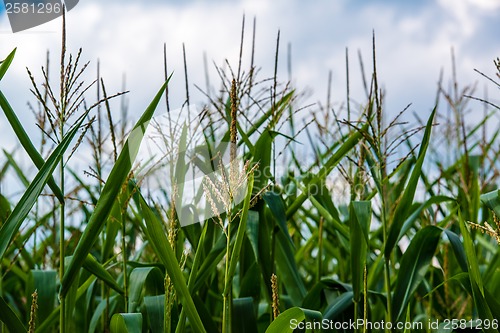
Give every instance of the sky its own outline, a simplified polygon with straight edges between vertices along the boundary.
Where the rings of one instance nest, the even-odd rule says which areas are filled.
[[[451,79],[451,47],[455,54],[458,80],[463,86],[477,82],[481,89],[488,84],[474,69],[494,76],[493,60],[500,56],[498,33],[500,29],[500,0],[434,0],[412,1],[382,0],[319,0],[315,1],[277,0],[252,0],[178,1],[82,0],[67,16],[68,51],[74,54],[83,47],[82,61],[89,61],[90,82],[99,64],[108,92],[120,92],[125,74],[131,115],[141,114],[163,82],[163,44],[166,43],[169,68],[174,73],[170,86],[172,108],[180,107],[184,101],[184,81],[182,48],[185,44],[191,91],[195,92],[194,84],[204,87],[203,53],[207,56],[210,67],[211,82],[217,82],[213,63],[222,66],[226,58],[233,67],[237,67],[243,14],[246,18],[246,31],[244,47],[244,66],[249,66],[252,20],[256,19],[255,63],[261,70],[261,79],[273,74],[276,37],[280,30],[279,75],[283,81],[288,79],[286,60],[287,45],[291,44],[292,82],[298,89],[310,92],[307,103],[324,102],[327,94],[328,71],[332,71],[332,100],[339,103],[345,100],[346,48],[349,55],[352,99],[364,101],[357,51],[361,53],[367,73],[371,69],[372,32],[376,34],[377,69],[381,86],[385,89],[387,113],[395,115],[412,102],[411,111],[425,118],[433,107],[439,73],[443,70],[445,82]],[[4,7],[0,6],[0,60],[17,46],[16,56],[0,87],[30,133],[36,133],[35,120],[26,104],[35,100],[29,91],[31,84],[26,73],[27,66],[39,80],[48,49],[52,68],[58,63],[61,35],[61,18],[24,32],[12,33]],[[0,148],[11,150],[16,147],[16,140],[2,112],[0,116]],[[203,103],[202,95],[194,93],[190,100],[195,103]]]

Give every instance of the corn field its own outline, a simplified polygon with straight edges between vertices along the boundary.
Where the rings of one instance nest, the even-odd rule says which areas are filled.
[[[340,106],[327,102],[309,106],[302,105],[300,89],[277,77],[260,78],[258,67],[217,66],[219,89],[205,90],[206,104],[196,108],[188,102],[177,113],[170,109],[168,93],[170,75],[165,67],[165,82],[133,125],[125,109],[113,109],[109,101],[126,98],[126,91],[110,94],[100,77],[88,85],[82,80],[91,63],[81,64],[81,51],[70,55],[63,36],[59,68],[28,73],[32,83],[32,109],[40,134],[27,133],[8,101],[17,97],[0,94],[0,107],[35,173],[33,177],[19,161],[20,152],[3,150],[0,161],[0,185],[16,179],[23,189],[17,194],[0,194],[0,332],[280,332],[498,332],[500,313],[500,237],[499,156],[498,105],[476,97],[473,87],[439,83],[434,107],[428,118],[409,121],[408,108],[391,118],[377,76],[375,38],[371,67],[364,79],[364,101],[356,102],[348,95]],[[143,156],[147,130],[156,133],[157,159],[149,160]],[[0,85],[8,84],[9,65],[16,60],[14,49],[0,64]],[[86,161],[85,169],[76,169],[72,161],[78,157]],[[494,88],[499,88],[498,78],[480,77]],[[279,34],[274,55],[278,70]],[[500,78],[500,60],[493,61]]]

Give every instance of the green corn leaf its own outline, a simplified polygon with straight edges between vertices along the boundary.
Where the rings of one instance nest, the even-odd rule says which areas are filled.
[[[311,324],[311,322],[322,322],[322,316],[320,312],[301,308],[297,307],[292,307],[279,315],[269,326],[266,331],[266,333],[290,333],[294,331],[302,321],[306,320]]]
[[[302,306],[306,308],[319,311],[325,303],[329,302],[324,295],[329,294],[333,294],[339,292],[343,292],[343,293],[352,291],[352,286],[332,279],[322,279],[317,283],[313,287],[309,289],[308,293],[304,299]],[[352,304],[352,296],[349,303]]]
[[[129,293],[128,295],[129,299],[128,312],[134,312],[139,311],[144,295],[157,295],[164,292],[164,276],[157,267],[137,267],[139,268],[134,268],[130,274],[129,283]]]
[[[239,290],[239,297],[251,297],[254,299],[260,299],[261,283],[261,273],[260,273],[258,264],[256,261],[244,272],[243,277],[239,277],[240,281]]]
[[[392,307],[393,318],[394,322],[400,319],[406,309],[411,297],[424,278],[436,250],[441,235],[442,229],[434,226],[428,226],[416,232],[418,233],[413,237],[409,246],[401,259],[399,273],[397,277],[393,298]]]
[[[245,197],[241,214],[241,218],[238,227],[236,237],[231,255],[229,266],[228,275],[227,279],[232,282],[236,269],[237,263],[239,262],[240,254],[246,230],[246,225],[250,206],[250,202],[252,197],[254,178],[253,173],[248,177],[247,186],[247,192]],[[225,287],[229,288],[231,284],[230,283]],[[225,292],[229,292],[229,290],[225,290]]]
[[[123,294],[124,292],[122,288],[111,275],[102,265],[102,264],[98,262],[94,256],[90,254],[88,254],[82,266],[88,271],[93,274],[100,279],[107,285],[120,294]]]
[[[256,175],[254,182],[254,187],[256,192],[257,192],[264,188],[268,183],[271,177],[271,172],[270,168],[271,162],[272,144],[276,135],[267,128],[260,136],[255,145],[253,155],[253,159],[254,163],[259,163],[258,167],[256,171]]]
[[[253,298],[249,297],[239,298],[233,299],[232,316],[232,331],[240,333],[250,333],[257,332],[257,321],[255,315]]]
[[[58,305],[46,320],[37,328],[36,333],[43,333],[49,331],[51,327],[58,323],[60,309],[60,305]],[[87,291],[92,284],[96,281],[96,277],[92,274],[88,279],[83,282],[77,289],[76,297],[75,301],[78,301]]]
[[[259,247],[259,216],[258,212],[249,209],[246,228],[246,234],[249,241],[253,250],[256,260],[258,259]]]
[[[34,146],[19,120],[16,114],[1,91],[0,92],[0,106],[4,112],[5,115],[16,135],[19,141],[25,150],[28,155],[40,171],[45,162],[43,158],[38,151]],[[60,189],[56,184],[51,174],[47,182],[47,183],[53,192],[60,202],[64,202],[64,196]]]
[[[49,317],[56,305],[56,301],[57,289],[56,290],[57,272],[54,270],[31,270],[28,276],[26,295],[32,295],[36,289],[38,296],[38,309],[36,319],[36,323],[37,325]],[[32,300],[30,296],[29,304],[31,309]]]
[[[284,283],[287,289],[287,291],[293,305],[297,305],[301,304],[307,292],[296,262],[294,255],[294,250],[288,239],[284,236],[282,232],[276,234],[277,239],[276,256],[276,262],[278,270],[278,275]]]
[[[114,314],[111,320],[110,328],[112,333],[142,333],[142,324],[143,318],[141,313],[120,313],[118,314]]]
[[[489,307],[485,299],[485,292],[477,258],[473,242],[468,229],[460,211],[459,212],[460,233],[462,234],[465,252],[467,259],[468,269],[472,294],[479,318],[486,320],[493,320],[493,316]],[[490,327],[490,329],[485,329],[485,332],[499,332]]]
[[[500,302],[497,297],[498,293],[498,292],[493,291],[491,292],[487,289],[485,289],[485,300],[492,314],[493,319],[494,318],[500,318]],[[498,284],[495,285],[498,286]]]
[[[194,260],[191,269],[189,276],[188,283],[188,289],[192,294],[195,286],[196,279],[198,275],[202,260],[203,260],[204,254],[203,248],[205,244],[210,244],[206,240],[207,230],[210,225],[209,223],[205,223],[199,238]],[[185,321],[186,313],[184,308],[180,312],[179,320],[177,325],[176,332],[184,332],[185,328]]]
[[[452,230],[444,229],[444,231],[452,247],[453,251],[462,271],[466,272],[468,271],[467,260],[463,245],[458,235],[451,231]]]
[[[348,291],[343,293],[332,302],[325,310],[323,315],[324,319],[333,320],[339,317],[349,306],[353,305],[353,291]]]
[[[366,264],[366,259],[368,254],[369,234],[371,219],[371,201],[355,201],[350,203],[350,216],[349,214],[350,226],[351,266],[353,286],[354,301],[357,303],[361,301],[361,294],[363,289],[364,275],[364,268]]]
[[[463,272],[455,275],[449,278],[445,281],[436,286],[423,297],[426,297],[433,293],[447,283],[454,281],[458,282],[473,298],[474,294],[471,283],[469,274]],[[492,318],[500,318],[500,304],[493,294],[485,288],[484,290],[484,298],[480,303],[484,303],[477,307],[479,308],[483,308],[487,305],[492,314]],[[497,332],[496,330],[492,332]]]
[[[493,268],[493,272],[487,282],[486,285],[489,291],[494,295],[500,295],[500,266],[495,266],[497,267]]]
[[[12,262],[7,258],[3,258],[2,262],[5,267],[7,267],[12,266],[11,270],[11,272],[15,275],[15,279],[18,279],[18,281],[22,281],[24,284],[28,279],[28,274],[27,274],[19,267],[14,265],[13,267],[12,264]],[[0,287],[0,298],[2,295],[2,291]],[[1,283],[0,286],[1,288]]]
[[[305,184],[306,190],[301,193],[288,208],[285,215],[289,218],[297,211],[310,196],[310,193],[315,193],[318,186],[326,177],[338,164],[345,155],[353,149],[363,136],[363,131],[366,131],[368,124],[365,124],[360,130],[353,133],[336,151],[325,163],[323,166],[315,176]]]
[[[310,196],[309,199],[313,205],[318,211],[323,218],[335,228],[335,230],[347,240],[349,240],[349,231],[346,226],[341,223],[338,218],[333,217],[327,209],[320,203],[316,200],[314,196]]]
[[[198,291],[205,282],[209,275],[213,273],[217,268],[217,264],[221,261],[225,254],[226,244],[226,239],[224,235],[220,235],[220,236],[212,247],[201,266],[197,275],[193,291]]]
[[[280,229],[283,233],[285,237],[290,243],[293,247],[293,243],[288,231],[286,215],[286,210],[285,205],[281,196],[276,193],[272,191],[267,191],[262,197],[270,209],[277,222]]]
[[[302,303],[303,298],[306,294],[306,290],[297,266],[294,255],[294,245],[290,237],[286,221],[285,207],[281,197],[271,192],[269,192],[264,195],[264,199],[271,209],[271,211],[276,219],[278,220],[279,232],[275,234],[277,240],[276,255],[276,261],[278,268],[280,277],[284,283],[291,298],[293,305],[298,305]]]
[[[425,130],[416,164],[414,167],[407,185],[395,210],[393,215],[392,224],[390,225],[389,232],[385,247],[384,253],[386,258],[389,258],[394,247],[397,243],[400,232],[404,222],[409,214],[412,203],[416,192],[417,186],[421,173],[423,164],[429,144],[430,140],[431,131],[435,114],[437,109],[435,107],[428,120]]]
[[[462,235],[465,252],[467,258],[468,270],[470,276],[471,282],[475,282],[481,293],[484,294],[484,290],[480,271],[478,261],[474,247],[473,242],[468,229],[465,222],[462,217],[462,216],[459,210],[459,215],[460,231]]]
[[[1,62],[0,67],[0,81],[1,81],[12,62],[16,52],[17,48],[16,48]]]
[[[111,171],[102,191],[98,202],[93,212],[73,255],[73,259],[70,263],[64,275],[62,283],[61,294],[64,296],[75,279],[79,269],[87,256],[98,237],[113,207],[115,201],[131,169],[147,126],[152,117],[157,106],[166,88],[168,81],[163,84],[153,100],[134,127],[124,146],[124,147]]]
[[[8,328],[10,332],[26,332],[26,329],[23,324],[19,318],[13,310],[6,302],[3,297],[0,297],[0,321]]]
[[[427,297],[436,291],[447,283],[454,282],[456,282],[460,284],[467,292],[471,293],[469,276],[466,272],[462,272],[454,275],[445,280],[439,284],[433,287],[433,289],[428,292],[424,297]]]
[[[65,296],[65,313],[64,315],[66,319],[65,322],[65,327],[66,332],[73,332],[78,328],[74,319],[74,315],[78,294],[80,276],[82,276],[82,269],[80,269],[76,277],[76,282],[71,285],[68,291]],[[65,267],[68,267],[69,262],[74,258],[71,256],[67,256],[64,258],[65,262]]]
[[[12,155],[3,149],[3,152],[8,162],[12,168],[13,168],[19,179],[25,187],[29,187],[29,181],[25,175],[21,168],[17,163]]]
[[[9,201],[4,196],[0,194],[0,226],[6,221],[8,217],[11,213],[11,210]]]
[[[119,295],[113,295],[107,299],[103,299],[97,306],[93,312],[89,325],[89,328],[88,333],[94,333],[100,323],[100,320],[102,316],[105,312],[108,307],[108,310],[112,309],[117,302]]]
[[[479,176],[481,160],[481,156],[475,155],[470,155],[467,162],[468,164],[466,169],[469,171],[470,183],[470,187],[468,190],[467,197],[469,198],[467,208],[471,220],[477,219],[479,212],[481,202],[480,197],[480,191]]]
[[[490,192],[480,195],[480,199],[486,207],[492,210],[498,216],[496,217],[500,217],[500,190],[497,190]]]
[[[439,204],[443,202],[452,201],[457,201],[451,197],[443,196],[432,196],[427,200],[423,203],[418,206],[407,218],[404,222],[399,233],[396,243],[413,227],[415,226],[415,223],[419,218],[424,210],[432,206],[432,205]]]
[[[482,294],[478,283],[471,278],[470,284],[471,283],[472,294],[479,318],[483,320],[483,323],[487,321],[492,322],[494,318],[490,308],[483,294]],[[490,333],[498,333],[498,330],[490,326],[489,328],[483,327],[483,332]]]
[[[129,194],[125,190],[124,193],[121,193],[122,197],[120,200],[115,201],[107,220],[106,225],[104,246],[102,252],[103,260],[107,260],[112,255],[114,246],[116,246],[116,238],[118,233],[121,229],[123,221],[122,212],[122,203],[125,202],[125,195]]]
[[[410,305],[408,305],[406,313],[406,316],[405,323],[411,323],[410,309]],[[408,329],[410,328],[405,326],[404,332],[402,333],[411,333],[410,329]]]
[[[205,331],[210,332],[219,332],[218,326],[220,326],[214,320],[209,309],[208,310],[207,306],[198,294],[194,294],[193,297],[193,301],[196,306],[196,308],[203,323]],[[181,331],[182,333],[185,331]]]
[[[21,253],[22,258],[26,261],[26,265],[30,268],[33,268],[35,265],[30,253],[26,250],[24,244],[23,246],[23,241],[31,236],[31,234],[29,231],[20,237],[24,239],[14,238],[13,242],[15,246],[10,247],[13,248],[17,248]],[[0,226],[6,221],[11,212],[10,203],[5,197],[0,194]],[[21,170],[11,155],[4,150],[4,153],[8,160],[8,162],[14,169],[23,183],[27,187],[29,186],[29,182],[26,178]],[[10,251],[6,253],[8,255]]]
[[[147,318],[151,332],[164,332],[164,318],[165,310],[164,312],[165,299],[165,295],[159,295],[155,296],[144,296],[144,304],[147,314]]]
[[[160,260],[165,266],[181,302],[186,309],[187,316],[190,320],[191,324],[196,332],[205,332],[203,325],[192,299],[191,295],[187,287],[186,282],[176,257],[168,240],[163,228],[162,223],[147,204],[142,195],[139,195],[141,207],[144,215],[144,219],[146,223],[146,230],[147,236]]]

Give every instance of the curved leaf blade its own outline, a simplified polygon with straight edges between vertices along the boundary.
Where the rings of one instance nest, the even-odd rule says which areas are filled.
[[[62,158],[64,153],[79,129],[84,118],[82,118],[80,122],[71,129],[51,154],[45,163],[35,177],[8,218],[2,226],[0,230],[0,258],[3,258],[7,249],[15,234],[16,234],[24,220],[38,199],[45,186],[52,176],[52,174]]]
[[[26,332],[26,329],[18,317],[9,305],[5,301],[3,297],[0,297],[0,321],[4,323],[8,329],[12,332]]]
[[[138,192],[141,207],[144,215],[144,219],[146,223],[146,234],[160,260],[165,267],[178,294],[179,298],[186,310],[186,313],[190,320],[191,324],[196,332],[205,332],[203,324],[197,311],[176,257],[164,231],[161,223],[146,202],[142,195]]]
[[[164,312],[165,299],[165,295],[159,295],[155,296],[144,296],[144,303],[147,315],[147,318],[151,332],[164,332],[164,318],[165,310]]]
[[[150,292],[152,291],[163,292],[164,277],[160,270],[156,267],[139,267],[132,270],[130,274],[129,283],[129,298],[128,311],[131,312],[140,311],[140,304],[142,303],[143,295],[148,294],[146,290]]]
[[[237,298],[233,300],[232,317],[232,331],[242,333],[250,333],[257,332],[257,322],[254,310],[253,297],[246,297],[244,298]]]
[[[88,254],[83,264],[83,268],[97,277],[114,290],[120,294],[124,293],[123,289],[103,266],[102,264],[98,262],[94,256],[90,254]]]
[[[371,218],[371,201],[353,201],[350,206],[350,228],[351,262],[354,298],[354,302],[360,302],[363,288],[364,269],[368,253],[369,233]]]
[[[267,329],[265,333],[289,333],[293,332],[295,328],[297,328],[299,323],[300,323],[305,319],[312,321],[321,322],[322,318],[322,314],[320,312],[301,308],[297,307],[293,307],[285,311],[278,316],[270,325]]]
[[[16,114],[1,91],[0,92],[0,105],[17,138],[30,158],[40,171],[45,162],[43,158],[38,151],[34,146],[32,142],[19,120]],[[64,202],[64,197],[62,192],[55,182],[51,174],[48,184],[51,189],[60,202]]]
[[[119,314],[114,314],[111,320],[110,328],[112,333],[142,333],[142,323],[143,319],[141,313],[121,313]]]
[[[460,229],[463,239],[465,252],[467,259],[468,269],[470,280],[470,284],[474,301],[479,317],[483,320],[488,320],[490,321],[494,319],[488,304],[485,299],[485,291],[480,271],[477,257],[473,242],[464,220],[460,211],[459,212],[459,217]],[[485,332],[497,332],[499,331],[492,328],[490,326],[487,330],[485,327]]]
[[[1,62],[0,67],[0,81],[1,81],[6,72],[10,66],[10,65],[12,62],[16,52],[17,48],[13,48],[15,49]]]
[[[409,213],[416,191],[419,179],[421,175],[423,163],[426,155],[427,150],[429,145],[433,121],[437,108],[435,107],[430,116],[427,122],[416,164],[413,169],[409,180],[398,204],[393,214],[393,220],[389,230],[389,234],[386,243],[384,253],[386,258],[389,258],[392,251],[396,245],[399,239],[400,232]]]
[[[428,226],[418,231],[413,238],[409,246],[403,255],[400,263],[400,267],[393,296],[392,311],[394,316],[393,320],[397,322],[405,312],[411,296],[424,278],[435,252],[440,239],[442,229],[434,226]]]
[[[65,295],[69,289],[84,261],[98,237],[111,211],[115,201],[131,169],[147,126],[150,121],[167,85],[168,79],[163,85],[134,127],[108,177],[95,208],[76,248],[72,259],[64,275],[62,282],[61,294]]]
[[[55,308],[57,291],[56,287],[57,273],[55,270],[31,270],[31,271],[28,277],[26,295],[32,295],[36,289],[38,296],[38,304],[44,306],[39,306],[36,318],[37,325],[49,317],[51,313]],[[32,298],[28,303],[31,309]]]

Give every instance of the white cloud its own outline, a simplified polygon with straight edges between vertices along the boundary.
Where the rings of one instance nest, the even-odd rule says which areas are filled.
[[[474,6],[482,10],[487,11],[496,10],[500,9],[500,3],[496,0],[467,0],[468,4],[472,6]]]

